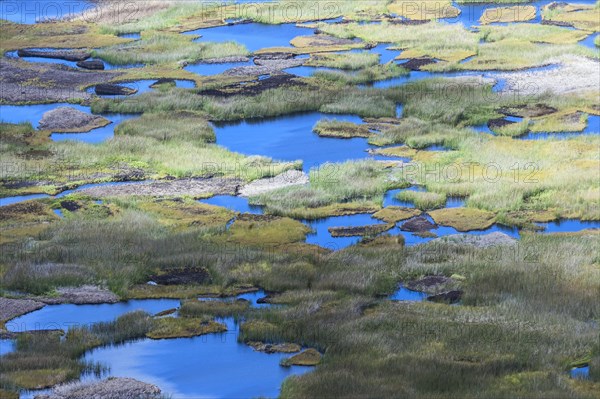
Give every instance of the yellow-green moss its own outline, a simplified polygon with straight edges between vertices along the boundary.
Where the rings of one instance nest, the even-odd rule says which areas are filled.
[[[484,230],[490,227],[494,224],[496,217],[494,213],[473,208],[446,208],[437,210],[429,212],[429,213],[436,223],[442,225],[452,227],[459,231],[464,232],[474,230]]]
[[[386,156],[406,158],[411,158],[415,156],[418,150],[412,148],[408,146],[397,146],[393,147],[390,147],[377,149],[373,151],[374,154]]]
[[[33,369],[35,370],[12,371],[4,373],[4,377],[7,380],[24,389],[41,389],[48,388],[57,384],[63,383],[69,380],[78,377],[69,369]]]
[[[315,366],[321,362],[322,355],[315,349],[309,348],[298,354],[290,357],[281,361],[281,365],[287,367],[294,365],[301,366]]]
[[[218,317],[222,317],[236,315],[240,314],[246,311],[250,308],[250,303],[247,301],[216,301],[210,300],[204,301],[193,299],[184,302],[179,311],[180,317],[201,317],[207,315]]]
[[[126,39],[111,35],[101,33],[97,27],[92,24],[73,22],[65,22],[34,24],[18,24],[6,21],[0,22],[0,48],[2,52],[24,48],[97,48],[117,44],[131,42],[131,39]]]
[[[587,115],[573,110],[566,110],[538,118],[532,119],[530,130],[533,132],[576,132],[583,131],[587,125]]]
[[[227,327],[223,324],[213,321],[208,321],[204,319],[194,318],[163,318],[154,320],[154,325],[151,331],[146,334],[146,336],[152,339],[185,338],[227,331]]]
[[[310,230],[306,225],[293,219],[280,217],[243,214],[238,217],[223,238],[229,242],[233,242],[241,244],[263,246],[277,246],[296,242],[303,241]]]
[[[0,207],[0,244],[19,241],[27,237],[34,237],[38,235],[47,228],[50,224],[59,220],[59,218],[52,210],[49,206],[39,201],[32,200],[6,206]]]
[[[545,6],[542,10],[542,14],[543,20],[557,22],[562,22],[573,25],[576,28],[591,31],[600,31],[600,18],[598,18],[598,13],[599,11],[597,3],[594,5],[578,4],[558,3],[558,5],[555,4],[553,8],[550,7],[550,4]]]
[[[372,136],[373,134],[367,126],[362,124],[358,124],[350,122],[340,121],[334,119],[332,120],[322,120],[317,123],[313,129],[313,131],[322,137],[347,138],[353,138],[358,137],[367,138]]]
[[[204,204],[190,199],[182,200],[152,200],[141,202],[138,208],[156,216],[159,222],[173,229],[185,229],[193,227],[203,228],[216,227],[224,227],[235,216],[234,212],[226,208]]]

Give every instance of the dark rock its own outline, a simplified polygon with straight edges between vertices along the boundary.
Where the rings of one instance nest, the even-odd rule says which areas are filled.
[[[498,111],[503,114],[508,116],[525,117],[531,118],[543,116],[551,114],[559,111],[555,108],[542,103],[536,104],[519,105],[510,107],[501,107]]]
[[[562,27],[569,27],[571,28],[575,26],[572,23],[561,21],[546,20],[542,20],[541,24],[544,25],[550,25]]]
[[[249,58],[245,56],[230,56],[226,57],[223,57],[204,59],[200,62],[203,64],[219,64],[224,63],[249,62]],[[265,55],[263,54],[259,56],[263,57]]]
[[[268,79],[256,81],[251,83],[243,84],[235,83],[237,84],[229,85],[216,89],[208,89],[201,92],[200,94],[225,98],[242,94],[249,96],[256,96],[270,89],[279,88],[283,86],[288,87],[300,87],[308,85],[306,83],[292,75],[275,75]]]
[[[488,126],[490,129],[501,128],[515,123],[515,122],[507,120],[503,118],[499,118],[495,119],[492,119],[488,121]]]
[[[328,229],[332,237],[343,237],[366,236],[377,235],[392,228],[395,225],[391,223],[389,224],[382,224],[362,226],[352,227],[332,227]]]
[[[176,82],[174,79],[168,78],[161,78],[158,80],[149,87],[154,88],[160,85],[167,85],[176,86]]]
[[[38,126],[40,130],[47,130],[55,132],[86,132],[99,127],[105,126],[111,123],[109,120],[103,117],[86,113],[71,107],[58,107],[43,114]]]
[[[92,55],[88,52],[81,51],[63,50],[46,50],[24,49],[19,49],[17,53],[19,57],[37,57],[42,58],[61,59],[69,61],[81,61],[85,60]]]
[[[271,295],[267,295],[267,296],[257,299],[257,304],[269,304],[273,298]]]
[[[419,232],[428,231],[434,229],[438,227],[436,224],[432,223],[424,217],[417,217],[412,219],[411,219],[401,225],[400,229],[404,231],[415,232]]]
[[[171,315],[177,312],[177,308],[171,308],[157,313],[153,316],[158,317],[162,317],[166,316]]]
[[[292,59],[294,58],[294,54],[290,53],[265,53],[259,55],[254,58],[254,62],[257,63],[256,61],[265,60],[285,60]]]
[[[404,63],[400,64],[400,66],[413,71],[419,71],[423,66],[436,63],[437,62],[435,59],[428,57],[421,57],[419,58],[415,58],[408,61]]]
[[[409,25],[407,26],[422,25],[431,22],[430,20],[410,20],[404,19],[394,18],[389,20],[389,22],[395,25]]]
[[[169,270],[163,274],[150,276],[150,279],[160,285],[174,285],[197,284],[201,284],[210,281],[210,275],[207,269],[202,267],[191,267],[188,268]]]
[[[434,295],[428,296],[426,300],[433,302],[453,304],[459,302],[463,295],[463,291],[458,290],[454,290]]]
[[[90,60],[88,61],[78,61],[76,65],[81,68],[92,70],[104,70],[105,68],[103,61],[99,60]]]
[[[76,201],[69,200],[65,200],[65,201],[60,202],[60,204],[62,208],[71,212],[75,211],[81,208],[81,205]]]
[[[116,95],[114,96],[123,95],[131,95],[136,93],[138,89],[134,89],[127,87],[114,84],[100,84],[95,86],[95,93],[98,95]]]

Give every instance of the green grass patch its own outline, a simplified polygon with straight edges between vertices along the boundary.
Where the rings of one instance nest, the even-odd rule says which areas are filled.
[[[250,307],[249,302],[240,300],[228,302],[215,300],[207,300],[205,301],[194,299],[183,302],[178,314],[182,317],[200,317],[204,316],[223,317],[238,316],[246,312]]]
[[[304,241],[305,237],[310,231],[308,227],[301,223],[292,219],[270,216],[266,216],[246,214],[241,214],[235,221],[223,238],[230,242],[248,245],[272,247],[302,241]]]
[[[486,42],[496,42],[508,39],[523,41],[528,41],[534,43],[563,44],[574,44],[585,38],[589,32],[569,29],[562,27],[550,25],[532,24],[512,24],[508,26],[484,26],[480,27],[480,37]]]
[[[334,119],[333,120],[325,119],[326,120],[321,120],[314,126],[313,131],[322,137],[350,138],[359,137],[367,138],[373,135],[367,126],[350,122],[341,121]]]
[[[176,33],[153,31],[142,32],[142,38],[134,42],[104,48],[94,51],[94,55],[112,64],[119,65],[140,64],[163,64],[181,62],[196,62],[204,59],[247,55],[248,51],[244,46],[233,42],[216,43],[206,42],[193,42],[194,36]]]
[[[264,205],[269,213],[284,215],[303,215],[313,219],[326,215],[352,214],[356,212],[364,214],[367,209],[373,212],[380,209],[371,201],[380,202],[384,193],[390,189],[405,185],[404,181],[393,179],[392,174],[385,164],[372,161],[352,161],[340,164],[326,164],[310,171],[310,185],[306,187],[292,187],[276,190],[251,198],[253,204]],[[342,205],[333,205],[337,203]]]
[[[355,72],[331,71],[316,71],[313,76],[316,78],[347,85],[352,84],[364,84],[372,82],[381,81],[390,79],[408,74],[410,72],[401,66],[394,63],[389,63],[387,64],[377,65],[365,68]]]
[[[429,210],[443,207],[446,202],[446,195],[434,192],[426,192],[416,191],[406,190],[408,191],[402,191],[396,195],[397,200],[409,202],[414,204],[416,208],[423,210]]]
[[[304,65],[310,66],[334,68],[354,71],[374,66],[379,64],[379,55],[365,51],[359,52],[350,52],[342,54],[313,54],[310,58]]]
[[[203,115],[192,112],[181,111],[177,112],[171,112],[153,113],[145,114],[138,118],[125,121],[115,128],[115,134],[118,135],[144,137],[149,137],[161,142],[167,142],[173,140],[194,143],[207,143],[216,141],[215,133]]]
[[[493,132],[501,136],[517,137],[523,135],[529,131],[530,121],[531,120],[525,119],[522,121],[514,123],[510,123],[502,126],[494,126],[490,128]]]
[[[600,31],[600,20],[597,18],[599,9],[598,2],[594,5],[562,3],[558,5],[551,7],[547,4],[542,10],[542,16],[543,20],[549,21],[566,23],[571,25],[578,29],[597,32]]]

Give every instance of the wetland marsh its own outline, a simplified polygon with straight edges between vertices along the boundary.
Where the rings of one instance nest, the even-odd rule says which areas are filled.
[[[600,257],[600,101],[599,2],[590,0],[562,3],[545,0],[531,2],[409,1],[399,0],[297,2],[292,0],[212,2],[136,2],[131,9],[111,0],[42,2],[0,1],[0,31],[0,398],[140,397],[423,398],[483,397],[597,398],[600,387]]]

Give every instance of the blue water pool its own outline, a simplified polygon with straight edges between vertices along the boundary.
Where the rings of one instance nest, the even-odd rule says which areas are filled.
[[[111,304],[87,305],[75,305],[71,304],[49,305],[43,308],[16,318],[6,323],[7,330],[15,332],[31,330],[61,329],[66,330],[71,327],[87,325],[99,322],[106,322],[111,321],[126,313],[138,310],[141,310],[153,314],[169,309],[179,307],[180,301],[172,299],[154,299],[150,300],[133,300]]]

